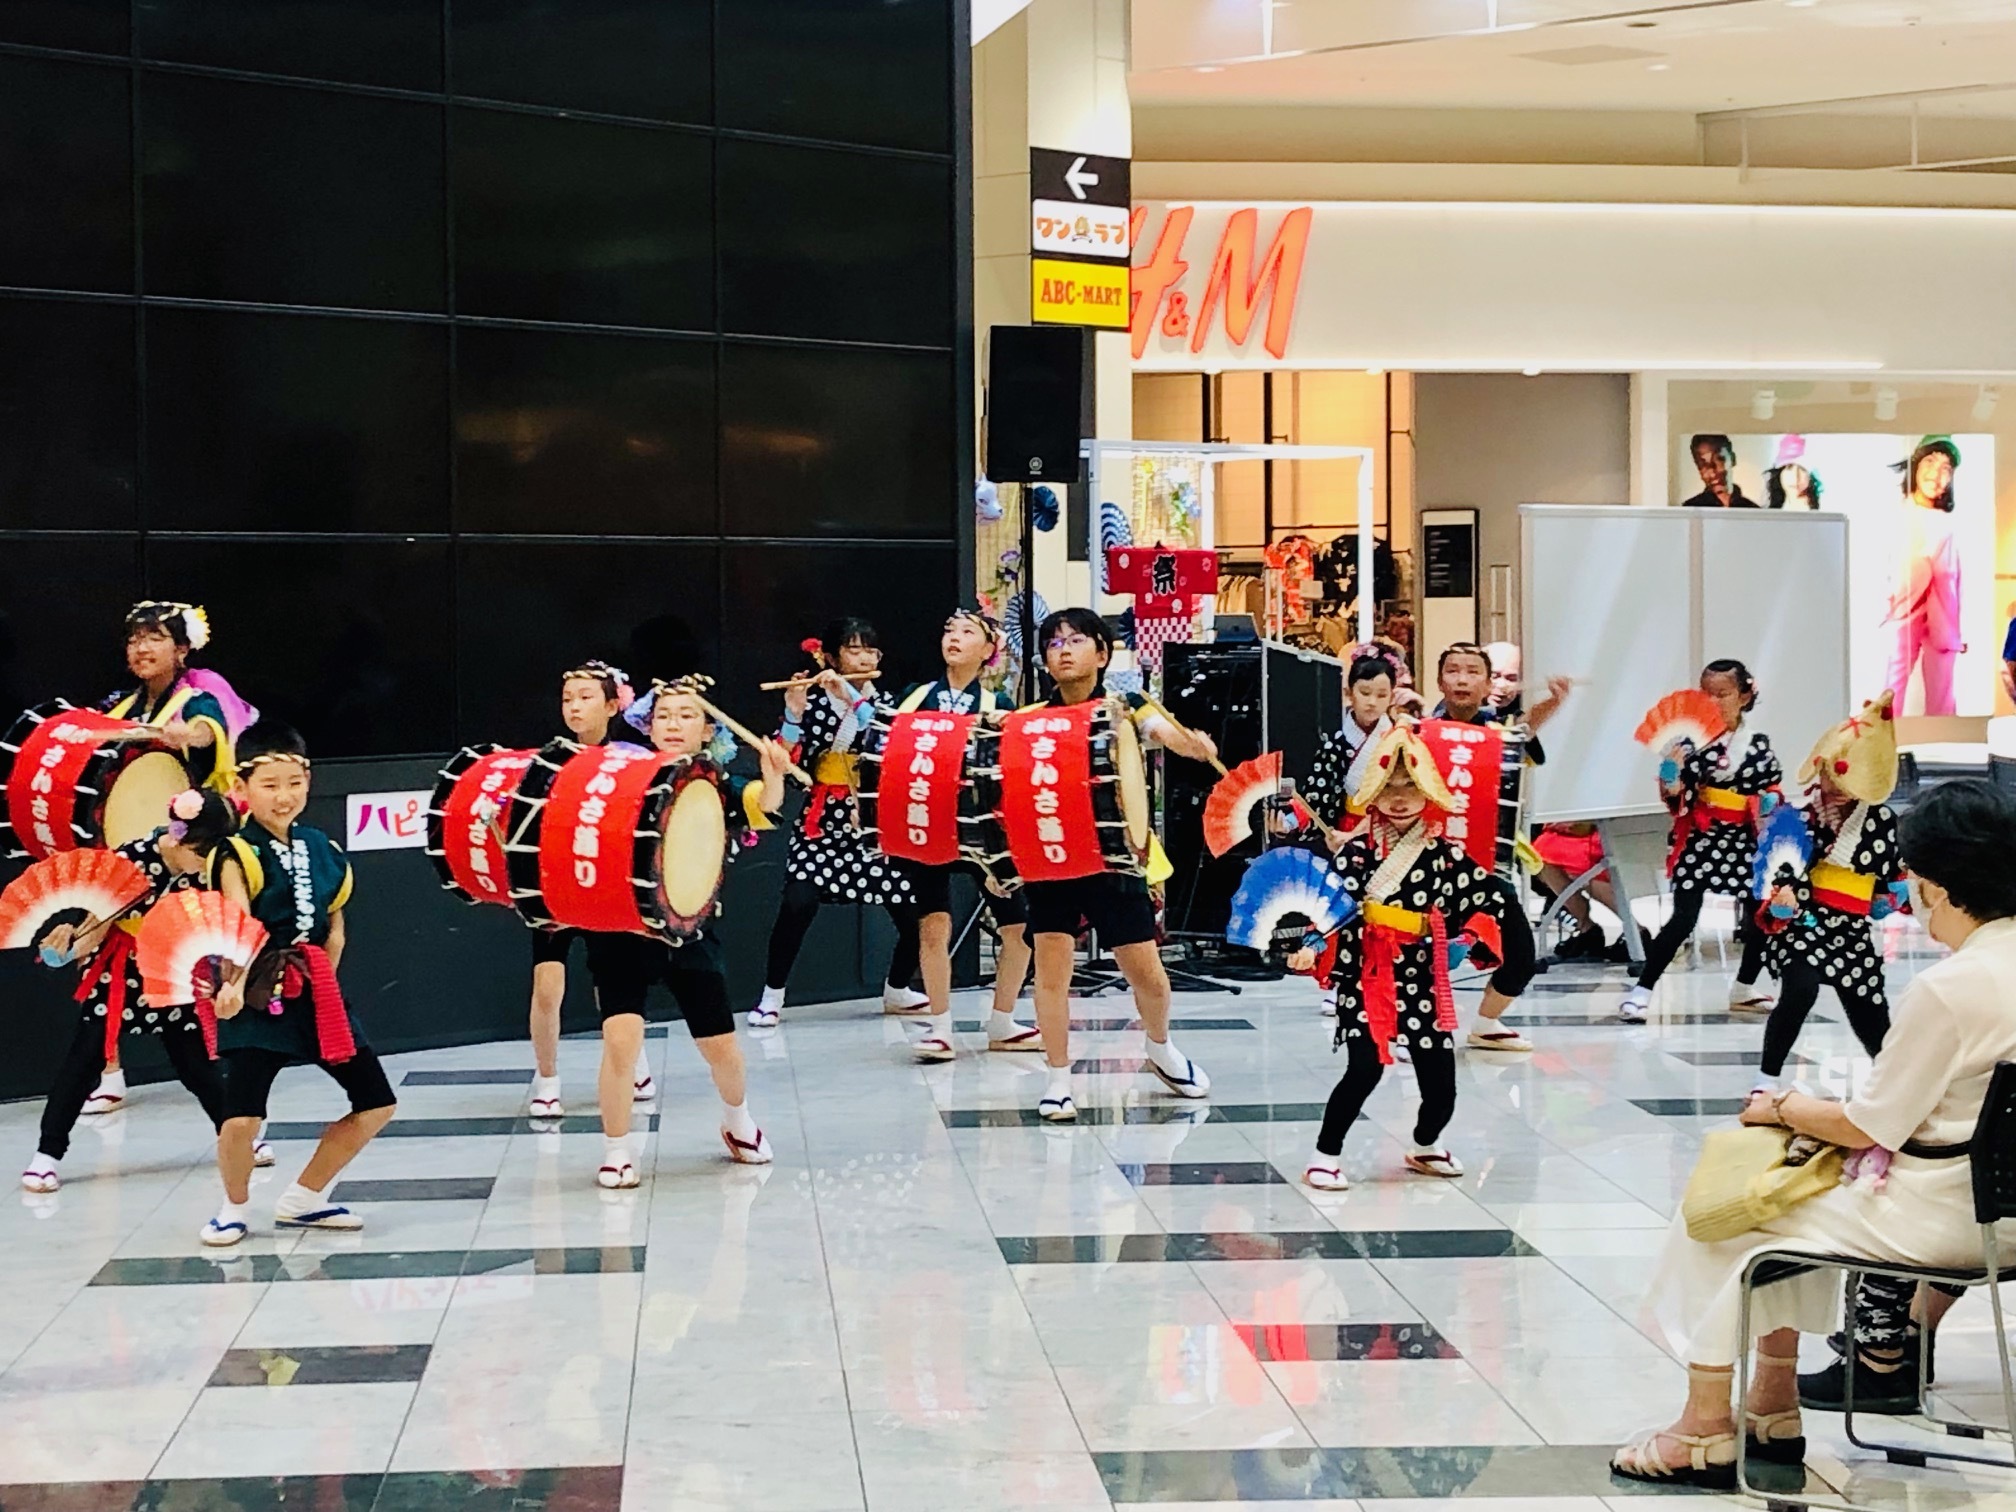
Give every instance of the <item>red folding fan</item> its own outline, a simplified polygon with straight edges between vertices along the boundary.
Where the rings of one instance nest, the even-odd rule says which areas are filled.
[[[199,964],[215,958],[241,969],[248,968],[268,938],[266,928],[221,893],[179,889],[155,904],[143,918],[135,947],[145,995],[152,1006],[192,1004],[198,996],[195,977]]]
[[[145,897],[150,888],[143,870],[132,861],[108,849],[59,851],[31,865],[0,894],[0,949],[26,948],[47,930],[56,914],[81,909],[99,922],[117,917]]]
[[[1644,716],[1635,733],[1637,742],[1656,751],[1664,750],[1684,739],[1698,749],[1721,737],[1728,730],[1718,702],[1709,694],[1697,688],[1673,692],[1658,701]]]
[[[1204,809],[1203,826],[1205,840],[1214,858],[1222,856],[1252,834],[1252,815],[1255,805],[1278,794],[1282,775],[1282,758],[1280,752],[1268,752],[1230,769],[1220,778],[1208,796]]]

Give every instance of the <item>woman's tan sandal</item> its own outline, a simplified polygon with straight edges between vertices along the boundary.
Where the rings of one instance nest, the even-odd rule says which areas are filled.
[[[1723,1492],[1735,1488],[1737,1447],[1734,1431],[1710,1435],[1691,1435],[1666,1429],[1654,1431],[1639,1442],[1620,1449],[1610,1461],[1612,1474],[1630,1480],[1674,1486],[1694,1486]],[[1685,1464],[1670,1464],[1661,1453],[1661,1443],[1677,1446],[1688,1452]]]

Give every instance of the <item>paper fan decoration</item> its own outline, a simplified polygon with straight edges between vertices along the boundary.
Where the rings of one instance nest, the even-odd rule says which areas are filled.
[[[1204,806],[1203,834],[1213,857],[1221,857],[1250,836],[1254,806],[1278,793],[1283,760],[1279,752],[1269,752],[1230,769],[1213,787]]]
[[[1301,848],[1276,848],[1251,861],[1232,900],[1226,934],[1228,942],[1264,952],[1273,945],[1275,933],[1289,917],[1300,915],[1317,932],[1328,933],[1347,921],[1358,909],[1340,876],[1326,859]]]
[[[221,893],[192,890],[172,891],[146,913],[137,938],[136,953],[145,995],[152,1006],[194,1003],[197,995],[195,976],[199,964],[215,958],[242,969],[249,967],[267,939],[267,929]]]
[[[1002,619],[1003,633],[1010,649],[1018,658],[1022,654],[1023,618],[1025,595],[1030,598],[1029,617],[1032,626],[1039,628],[1051,610],[1040,594],[1029,595],[1029,590],[1023,589],[1011,596],[1005,605]]]
[[[1131,526],[1126,512],[1114,501],[1102,501],[1098,515],[1099,549],[1097,557],[1101,591],[1111,591],[1107,579],[1107,552],[1111,547],[1132,545]]]
[[[1040,532],[1048,532],[1056,527],[1060,518],[1060,505],[1055,491],[1045,485],[1036,485],[1030,492],[1028,498],[1034,528]]]
[[[26,948],[45,932],[57,914],[80,909],[99,921],[112,919],[147,895],[150,883],[138,865],[114,851],[93,850],[59,851],[30,866],[0,893],[0,949]]]
[[[1793,880],[1804,875],[1811,858],[1810,838],[1803,812],[1789,804],[1781,803],[1764,822],[1759,838],[1753,868],[1753,895],[1762,901],[1779,885],[1787,880],[1786,871]]]
[[[1684,689],[1670,694],[1658,701],[1641,720],[1634,737],[1639,744],[1660,752],[1684,739],[1698,749],[1721,737],[1728,730],[1719,705],[1711,695],[1698,689]]]

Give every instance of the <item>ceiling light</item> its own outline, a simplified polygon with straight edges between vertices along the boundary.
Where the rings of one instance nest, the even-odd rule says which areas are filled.
[[[1751,407],[1751,416],[1754,420],[1765,421],[1772,419],[1775,411],[1776,390],[1766,387],[1756,389],[1753,395]]]
[[[1201,65],[1196,67],[1194,71],[1201,74],[1213,74],[1224,71],[1222,67],[1217,65]]]
[[[1537,367],[1527,367],[1522,369],[1522,375],[1530,377],[1540,375],[1542,370]]]
[[[1660,71],[1668,71],[1672,65],[1667,63],[1661,62],[1647,65],[1649,71],[1659,72]]]
[[[1788,8],[1812,8],[1817,2],[1817,0],[1785,0],[1785,3]]]
[[[1875,392],[1874,417],[1879,421],[1890,422],[1897,418],[1899,397],[1896,388],[1882,387]]]
[[[1996,386],[1984,384],[1979,389],[1971,413],[1974,420],[1979,423],[1986,423],[1993,417],[1999,398],[1999,391]]]
[[[1381,376],[1385,370],[1379,367],[1369,367],[1364,370],[1366,375],[1371,376]]]

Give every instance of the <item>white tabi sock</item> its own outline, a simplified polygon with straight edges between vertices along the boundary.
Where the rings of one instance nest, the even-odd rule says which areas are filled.
[[[1045,1097],[1054,1098],[1069,1097],[1071,1093],[1071,1070],[1068,1065],[1062,1067],[1048,1066],[1048,1078]]]
[[[926,1038],[938,1038],[949,1044],[953,1043],[953,1021],[949,1011],[942,1015],[935,1015],[926,1019]]]
[[[758,1132],[758,1126],[749,1111],[745,1100],[743,1104],[733,1105],[723,1102],[723,1124],[730,1134],[745,1142],[753,1142]]]
[[[760,1010],[768,1012],[781,1012],[785,997],[785,988],[765,986],[758,1006]]]
[[[1016,1033],[1025,1026],[1018,1024],[1012,1013],[995,1010],[990,1010],[987,1028],[988,1037],[992,1040],[1004,1039]]]
[[[330,1206],[326,1193],[309,1189],[297,1182],[290,1185],[276,1203],[276,1211],[283,1214],[294,1215]]]
[[[633,1071],[633,1082],[642,1083],[651,1079],[652,1075],[647,1053],[641,1046]]]
[[[1188,1074],[1189,1064],[1187,1057],[1174,1046],[1173,1038],[1160,1042],[1150,1039],[1146,1041],[1147,1055],[1153,1063],[1174,1076],[1181,1077]]]

